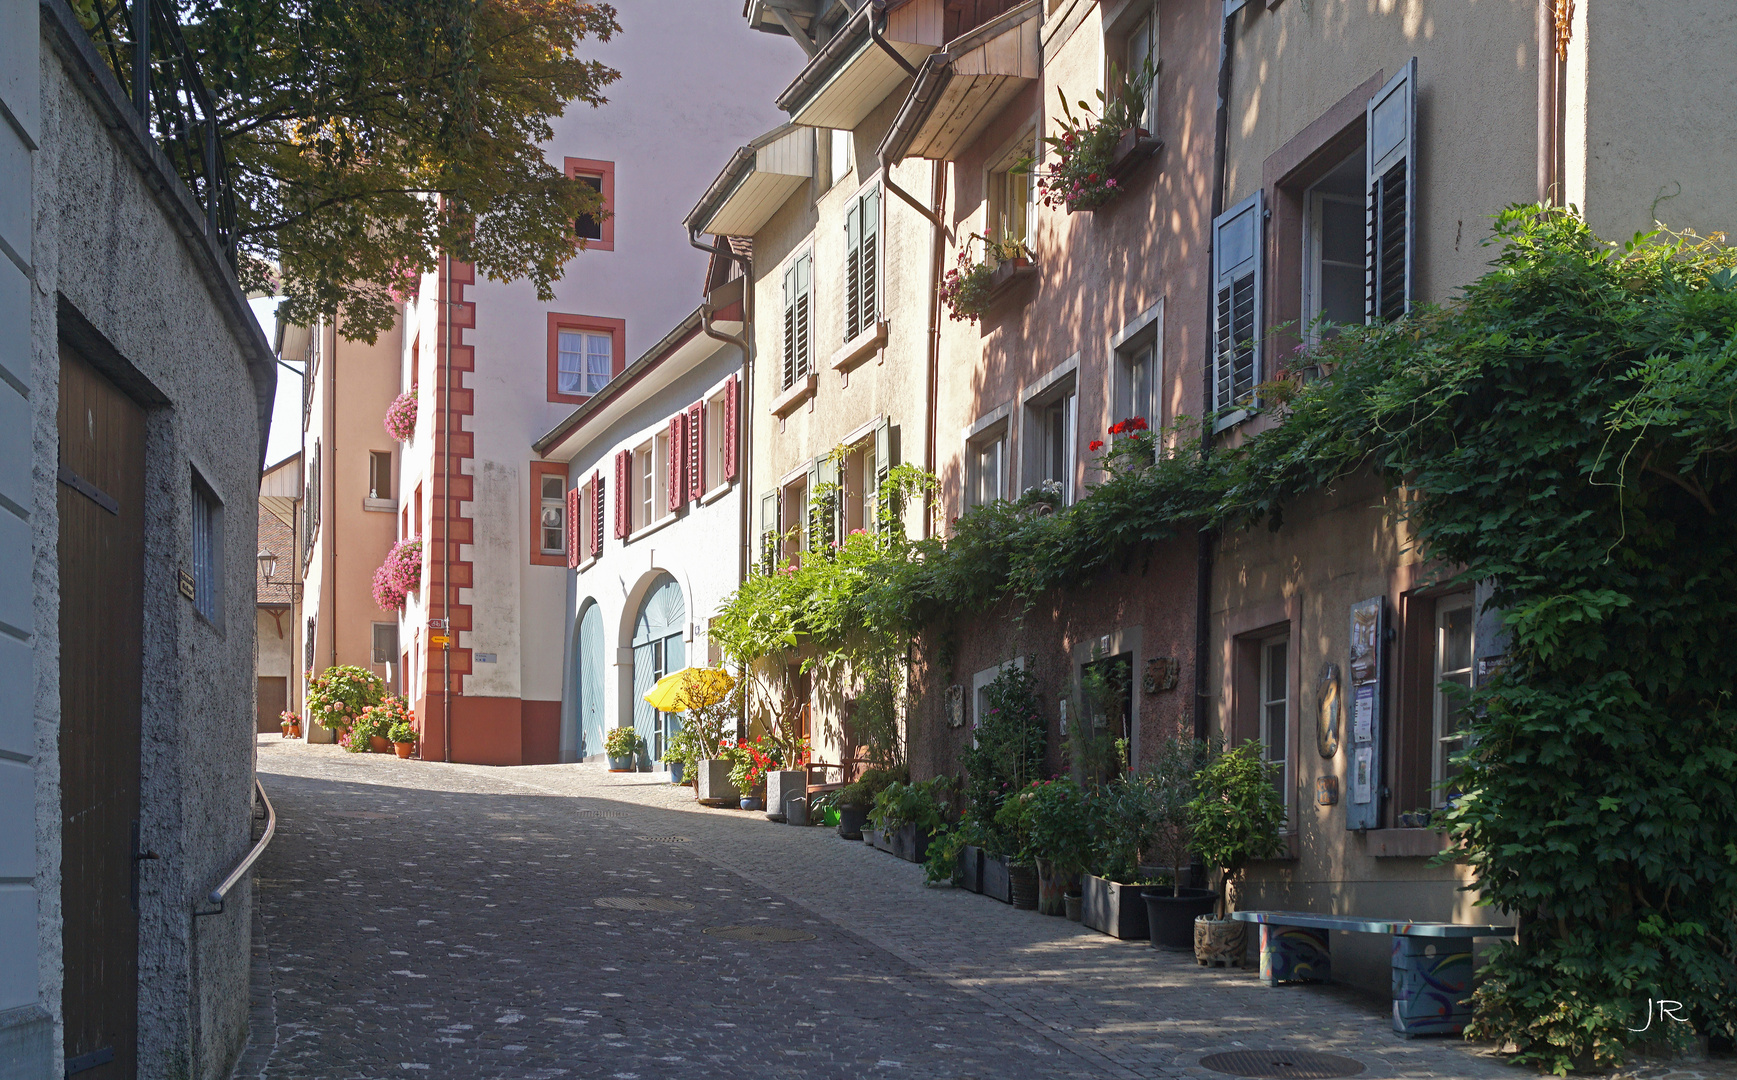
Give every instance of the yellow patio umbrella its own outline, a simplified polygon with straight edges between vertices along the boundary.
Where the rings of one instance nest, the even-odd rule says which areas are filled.
[[[690,666],[665,676],[643,695],[644,699],[659,711],[673,713],[713,704],[723,699],[735,685],[735,679],[725,672],[715,668],[703,668]]]

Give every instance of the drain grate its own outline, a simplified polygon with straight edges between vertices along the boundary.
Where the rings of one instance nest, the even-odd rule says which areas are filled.
[[[694,905],[684,901],[653,897],[604,897],[594,900],[594,906],[620,910],[660,911],[667,912],[688,911],[693,909]]]
[[[647,842],[664,843],[683,843],[690,842],[688,838],[680,836],[646,836],[642,835],[635,838],[638,840]]]
[[[816,935],[807,931],[784,927],[751,925],[747,926],[716,927],[706,928],[703,933],[730,941],[768,943],[791,943],[817,940]]]
[[[1364,1071],[1363,1063],[1346,1057],[1310,1051],[1261,1049],[1257,1050],[1240,1050],[1209,1055],[1200,1059],[1199,1065],[1206,1069],[1239,1077],[1258,1078],[1262,1080],[1327,1080],[1358,1075]]]

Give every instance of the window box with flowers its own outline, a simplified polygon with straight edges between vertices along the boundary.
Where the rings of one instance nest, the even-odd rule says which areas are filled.
[[[1043,140],[1054,156],[1047,170],[1033,169],[1030,161],[1023,164],[1036,175],[1039,198],[1047,208],[1062,208],[1070,212],[1095,210],[1111,201],[1122,191],[1121,179],[1162,145],[1141,123],[1154,70],[1149,62],[1139,74],[1125,78],[1113,64],[1109,80],[1114,95],[1096,92],[1103,112],[1096,116],[1084,100],[1076,103],[1081,111],[1077,115],[1063,93],[1061,97],[1061,133]]]
[[[418,538],[398,541],[390,550],[373,577],[372,586],[374,598],[381,609],[393,611],[403,611],[408,593],[420,587],[422,543]]]
[[[416,391],[412,390],[400,394],[387,409],[383,422],[386,432],[398,441],[409,442],[414,435],[418,412],[418,399]]]
[[[1022,239],[1010,238],[992,238],[979,234],[971,234],[959,255],[956,268],[948,272],[940,286],[941,297],[952,320],[974,322],[982,315],[1016,283],[1034,276],[1037,270],[1032,252]],[[978,240],[984,243],[984,258],[979,262],[972,257],[973,247]]]

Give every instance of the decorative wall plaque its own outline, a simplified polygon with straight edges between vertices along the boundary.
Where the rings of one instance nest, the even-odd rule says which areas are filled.
[[[1142,683],[1143,692],[1149,694],[1174,690],[1179,682],[1179,663],[1174,657],[1154,657],[1147,661]]]
[[[945,707],[947,723],[950,728],[958,728],[964,725],[964,689],[962,685],[955,684],[948,687],[946,692]]]
[[[1318,805],[1325,806],[1337,805],[1339,798],[1339,778],[1335,775],[1318,776],[1316,783],[1316,801]]]
[[[1328,661],[1322,667],[1316,682],[1317,722],[1317,746],[1320,757],[1330,759],[1336,755],[1340,741],[1340,669],[1336,663]]]

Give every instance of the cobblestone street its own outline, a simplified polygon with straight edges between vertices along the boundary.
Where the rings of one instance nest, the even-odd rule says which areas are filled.
[[[1263,988],[1251,972],[1200,970],[1189,956],[1164,953],[951,889],[925,889],[920,868],[822,830],[772,825],[762,815],[706,810],[654,774],[616,775],[578,764],[501,769],[409,762],[270,738],[260,740],[259,772],[280,816],[279,832],[258,870],[253,1041],[236,1075],[279,1078],[804,1077],[1221,1077],[1198,1067],[1203,1054],[1242,1047],[1311,1049],[1356,1058],[1366,1078],[1528,1076],[1454,1039],[1403,1040],[1392,1034],[1382,1004],[1338,988]],[[1649,1076],[1725,1075],[1707,1069],[1643,1071]]]

